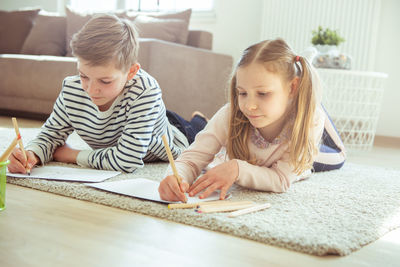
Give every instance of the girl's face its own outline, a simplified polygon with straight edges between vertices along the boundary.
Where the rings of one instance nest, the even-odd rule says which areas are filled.
[[[89,96],[92,102],[98,107],[100,111],[104,111],[108,110],[114,101],[121,93],[127,81],[133,78],[139,69],[139,64],[134,64],[131,69],[125,72],[115,68],[114,64],[111,61],[108,65],[93,66],[89,65],[89,62],[79,58],[78,61],[78,69],[82,86]]]
[[[284,80],[278,73],[268,71],[264,65],[257,63],[252,63],[249,65],[238,68],[236,75],[236,82],[239,107],[241,111],[248,119],[254,127],[260,129],[262,134],[263,129],[269,132],[276,130],[280,130],[283,125],[293,94],[291,89],[293,84]]]

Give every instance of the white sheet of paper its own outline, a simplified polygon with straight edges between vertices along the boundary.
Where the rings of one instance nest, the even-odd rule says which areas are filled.
[[[88,186],[100,189],[111,192],[144,199],[165,203],[176,203],[167,201],[161,199],[159,195],[158,188],[160,183],[158,182],[143,178],[134,178],[136,179],[122,180],[118,181],[106,182],[91,184],[85,184]],[[194,203],[215,200],[219,200],[219,192],[213,192],[209,197],[204,199],[199,199],[197,196],[193,197],[189,197],[187,194],[188,202],[186,203]]]
[[[53,180],[73,181],[88,182],[100,182],[117,175],[121,172],[114,171],[90,169],[76,168],[60,166],[42,166],[33,168],[30,175],[24,174],[11,173],[7,172],[7,176],[11,177],[28,178],[48,179]]]

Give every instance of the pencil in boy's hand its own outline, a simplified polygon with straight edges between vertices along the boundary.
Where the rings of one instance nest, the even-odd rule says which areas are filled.
[[[22,139],[20,138],[20,134],[19,129],[16,118],[14,117],[12,117],[12,120],[16,134],[18,138],[18,140],[19,146],[23,154],[25,162],[27,163],[28,159],[27,158],[26,152],[23,145]],[[26,171],[30,176],[30,168],[29,170],[26,166]]]
[[[1,156],[0,158],[0,162],[6,161],[9,156],[16,145],[17,145],[19,138],[20,140],[20,136],[15,138],[14,139],[7,149]]]
[[[180,176],[178,174],[174,161],[170,148],[168,144],[167,138],[166,135],[163,135],[162,138],[167,154],[169,161],[170,164],[172,168],[174,175],[176,178],[179,185],[180,185],[182,181],[181,180]]]

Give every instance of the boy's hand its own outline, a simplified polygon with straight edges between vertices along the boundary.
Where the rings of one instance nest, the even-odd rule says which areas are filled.
[[[193,183],[189,189],[189,196],[194,196],[200,192],[204,190],[199,196],[200,199],[206,198],[213,192],[219,189],[220,191],[220,198],[221,200],[225,199],[227,192],[232,185],[236,180],[238,176],[238,165],[236,160],[230,160],[219,165],[211,169]]]
[[[32,151],[26,151],[27,158],[26,162],[23,154],[20,148],[14,148],[13,152],[12,153],[9,157],[10,163],[8,167],[9,172],[14,173],[21,173],[26,174],[27,169],[30,170],[41,161],[39,159]]]
[[[183,179],[181,181],[180,187],[178,183],[177,178],[173,175],[169,175],[171,176],[168,176],[162,180],[158,189],[161,199],[168,201],[179,201],[186,202],[187,200],[185,193],[188,189],[189,188],[189,184]]]
[[[55,161],[67,163],[76,163],[77,155],[79,154],[80,150],[73,149],[67,144],[57,148],[54,153],[53,156],[53,158]]]

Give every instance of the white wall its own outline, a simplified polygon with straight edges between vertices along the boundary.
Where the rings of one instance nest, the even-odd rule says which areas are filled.
[[[400,77],[400,18],[400,1],[396,0],[382,0],[381,11],[381,19],[379,27],[379,33],[376,56],[376,71],[387,73],[389,77],[385,85],[385,90],[383,98],[383,103],[379,120],[377,134],[379,135],[400,137],[400,85],[399,81]]]
[[[235,62],[239,59],[243,50],[253,43],[260,41],[261,25],[263,8],[263,0],[215,0],[216,7],[215,10],[215,18],[209,20],[207,19],[197,19],[195,14],[191,21],[190,28],[207,30],[213,33],[213,51],[231,55],[234,57]]]
[[[252,44],[261,40],[263,5],[265,0],[216,0],[216,9],[214,18],[198,18],[194,15],[190,26],[191,28],[208,30],[214,34],[214,51],[226,54],[231,54],[234,58],[235,62],[239,59],[243,49]],[[381,0],[381,20],[379,24],[379,40],[377,46],[375,71],[388,73],[389,77],[386,83],[384,97],[378,126],[377,135],[400,137],[400,101],[400,84],[397,80],[400,76],[400,65],[399,61],[400,41],[400,16],[397,15],[400,11],[400,1],[396,0]],[[0,0],[0,9],[9,10],[30,6],[40,6],[48,11],[52,11],[63,10],[57,7],[57,3],[63,3],[64,0]]]

